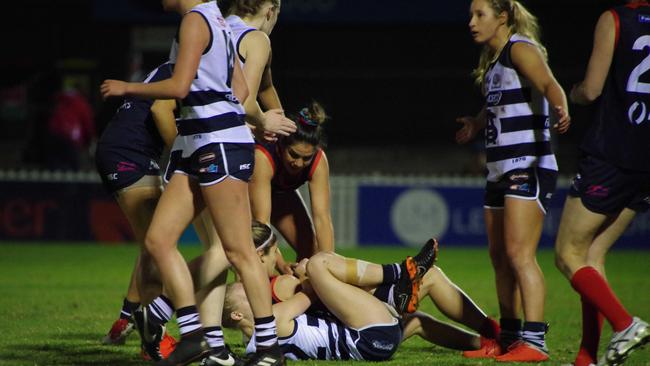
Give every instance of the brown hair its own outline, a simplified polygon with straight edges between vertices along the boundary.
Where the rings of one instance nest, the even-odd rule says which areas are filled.
[[[514,33],[522,35],[532,40],[539,48],[546,59],[547,53],[545,48],[540,42],[540,30],[537,18],[531,13],[517,0],[486,0],[497,16],[506,11],[508,19],[507,24],[510,30],[510,34]],[[473,70],[473,74],[476,84],[482,85],[485,74],[490,64],[496,55],[494,50],[485,45],[482,50],[477,68]]]
[[[296,122],[297,131],[290,135],[281,137],[279,142],[281,146],[285,147],[301,142],[316,146],[324,147],[326,144],[324,131],[322,125],[328,118],[323,107],[317,101],[312,101],[310,105],[301,109],[298,113],[289,115],[289,118]]]

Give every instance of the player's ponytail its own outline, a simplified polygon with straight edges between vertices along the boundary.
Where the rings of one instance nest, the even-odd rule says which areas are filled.
[[[494,10],[496,17],[505,12],[507,15],[507,25],[510,30],[510,34],[519,34],[530,39],[535,43],[546,58],[547,54],[546,48],[540,43],[540,30],[537,18],[517,0],[488,0],[490,7]],[[481,53],[478,66],[472,73],[475,79],[476,84],[482,85],[488,68],[496,55],[492,49],[485,45]]]
[[[280,144],[283,146],[289,146],[295,143],[301,142],[320,147],[324,147],[326,144],[324,131],[322,125],[328,118],[328,117],[323,107],[317,101],[312,101],[310,105],[301,109],[296,115],[289,115],[289,118],[296,122],[297,130],[289,136],[280,137]]]

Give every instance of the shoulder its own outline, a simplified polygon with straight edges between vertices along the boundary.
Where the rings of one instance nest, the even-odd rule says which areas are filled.
[[[261,169],[267,170],[271,172],[272,175],[275,170],[275,162],[273,156],[267,147],[260,144],[255,144],[255,158],[256,170]]]
[[[544,54],[538,45],[532,41],[528,40],[528,41],[521,40],[519,41],[513,41],[510,47],[510,58],[515,65],[518,66],[522,64],[536,60],[545,60]]]
[[[310,180],[314,177],[318,178],[320,176],[327,177],[329,174],[329,165],[328,160],[326,156],[325,151],[319,148],[314,157],[314,160],[311,167],[309,174],[309,178]]]
[[[279,301],[285,301],[292,297],[299,290],[300,284],[300,280],[294,276],[284,274],[276,277],[273,282],[273,293]]]
[[[270,54],[271,44],[270,40],[267,34],[261,31],[257,30],[253,30],[244,34],[239,43],[240,50],[242,54],[246,54],[252,52],[266,55]]]

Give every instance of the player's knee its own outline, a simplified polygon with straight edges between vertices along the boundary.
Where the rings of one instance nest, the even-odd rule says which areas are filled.
[[[318,273],[322,273],[326,268],[327,263],[328,253],[323,252],[319,252],[311,257],[308,262],[306,266],[306,271],[308,276],[313,278],[314,276],[318,276]]]
[[[226,248],[224,245],[224,250],[227,258],[234,268],[241,270],[241,269],[258,265],[262,265],[261,264],[260,260],[255,251],[251,248],[246,248],[242,246],[237,246]]]
[[[162,254],[165,250],[167,248],[167,244],[163,235],[162,235],[149,231],[145,237],[144,242],[144,246],[147,254],[155,258]]]

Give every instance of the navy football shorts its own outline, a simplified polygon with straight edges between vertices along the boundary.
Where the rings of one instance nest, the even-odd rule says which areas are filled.
[[[402,339],[402,327],[397,321],[393,324],[389,324],[373,325],[356,330],[358,333],[359,339],[356,344],[357,349],[363,358],[368,361],[384,361],[390,359],[397,349]],[[354,334],[350,334],[354,337]]]
[[[120,147],[112,147],[99,144],[95,155],[96,167],[105,188],[109,194],[115,194],[122,190],[127,188],[139,181],[145,176],[160,176],[160,170],[158,162],[159,157],[155,156],[150,156],[139,150]]]
[[[496,182],[487,181],[486,186],[484,200],[484,207],[500,209],[504,207],[505,201],[505,197],[514,197],[526,200],[535,200],[545,215],[549,204],[556,187],[558,175],[557,171],[536,167],[521,169],[515,169],[503,174],[500,180]]]
[[[200,185],[205,186],[215,184],[220,182],[229,176],[247,183],[250,179],[254,168],[254,143],[213,143],[203,146],[198,149],[187,158],[183,158],[181,150],[172,151],[164,180],[168,183],[174,173],[184,174],[198,180]]]
[[[626,207],[638,212],[643,212],[650,208],[650,172],[630,171],[621,169],[605,161],[589,155],[587,155],[580,159],[577,175],[573,180],[568,194],[573,197],[579,197],[586,208],[593,212],[606,215],[617,214]]]

